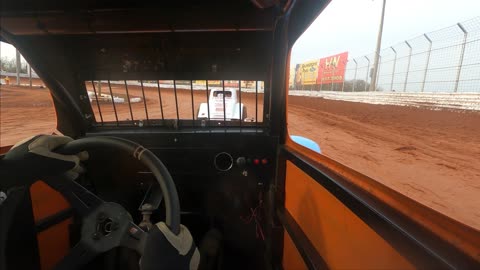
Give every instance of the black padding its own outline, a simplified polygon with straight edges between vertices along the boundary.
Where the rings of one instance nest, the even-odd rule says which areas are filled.
[[[15,214],[10,216],[11,220],[11,224],[6,241],[6,261],[7,269],[32,269],[30,270],[40,269],[40,262],[36,234],[34,227],[34,221],[30,194],[26,188],[10,194],[10,196],[19,196],[18,204],[16,208],[12,209]],[[6,200],[14,199],[12,197]]]
[[[180,255],[178,251],[174,248],[161,232],[156,225],[149,232],[145,246],[143,255],[140,261],[140,269],[143,270],[186,270],[190,269],[190,262],[196,248],[195,244],[192,241],[192,245],[188,253],[184,256]]]
[[[20,188],[22,189],[17,189],[13,190],[8,194],[8,198],[0,206],[0,269],[6,269],[6,256],[7,240],[10,226],[13,221],[13,217],[18,206],[25,195],[25,188]]]

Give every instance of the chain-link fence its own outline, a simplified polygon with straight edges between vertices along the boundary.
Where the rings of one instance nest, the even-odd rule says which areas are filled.
[[[376,91],[407,92],[480,92],[480,17],[475,18],[434,32],[427,33],[382,50],[380,55]],[[323,90],[344,91],[368,91],[373,70],[374,53],[348,60],[345,76],[345,81],[341,84],[337,84],[330,87],[323,87]]]

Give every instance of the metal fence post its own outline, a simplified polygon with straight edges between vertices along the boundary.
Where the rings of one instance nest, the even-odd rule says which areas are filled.
[[[366,55],[365,58],[366,58],[368,62],[366,76],[365,84],[365,88],[364,91],[367,91],[368,77],[369,77],[370,69],[370,60]]]
[[[466,43],[467,39],[468,33],[461,23],[458,23],[457,25],[464,34],[464,38],[461,49],[460,58],[459,62],[458,67],[457,75],[455,85],[454,92],[457,92],[458,88],[461,71],[463,63],[464,56]]]
[[[429,47],[427,55],[426,64],[424,75],[423,79],[422,84],[421,92],[424,92],[424,89],[427,75],[429,64],[430,57],[431,53],[432,45],[432,40],[426,35],[428,34],[424,34],[424,36],[429,43]]]
[[[411,46],[408,42],[409,41],[405,41],[405,43],[409,48],[409,54],[408,58],[406,74],[405,79],[403,92],[407,91],[406,90],[406,86],[407,87],[409,71],[410,67],[412,51],[412,47]]]
[[[99,96],[101,97],[102,95],[102,84],[100,79],[97,83],[97,91]]]
[[[21,64],[21,58],[20,53],[17,49],[16,51],[16,85],[20,85],[20,80]]]
[[[397,56],[397,54],[396,50],[392,47],[390,47],[392,51],[393,51],[395,56],[394,57],[393,67],[392,72],[392,76],[391,80],[390,91],[393,91],[393,87],[395,72]]]
[[[356,60],[354,58],[353,60],[355,64],[355,67],[354,78],[352,86],[352,92],[356,91],[355,90],[355,88],[357,73],[357,69],[358,65]]]
[[[381,63],[382,59],[381,55],[379,55],[378,70],[377,68],[376,78],[375,82],[374,91],[377,91],[379,78],[381,67]]]
[[[301,85],[302,85],[301,89],[303,92],[304,88],[304,79],[303,66],[300,66],[301,70],[302,68],[301,81]]]
[[[30,65],[31,64],[28,64],[28,68],[29,82],[30,88],[32,88],[32,69]]]
[[[334,82],[333,84],[333,78],[330,84],[331,88],[330,86],[330,91],[333,91],[333,86]],[[333,77],[332,75],[331,78]],[[333,73],[332,72],[332,74],[333,74]]]
[[[342,82],[342,86],[341,91],[344,92],[345,79],[345,75],[344,74]],[[348,64],[348,60],[347,58],[347,62]],[[346,67],[348,65],[347,63]],[[345,71],[346,73],[346,70]]]
[[[323,89],[323,84],[324,72],[325,68],[323,68],[322,71],[322,75],[320,83],[320,91],[324,90]]]
[[[335,74],[336,68],[334,67],[332,72],[331,75],[332,73],[331,78],[331,82],[332,80],[331,85],[331,91],[333,91],[334,82],[333,81],[333,74]]]

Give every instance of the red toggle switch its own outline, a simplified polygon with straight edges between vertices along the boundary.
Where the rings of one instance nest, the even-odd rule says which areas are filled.
[[[261,161],[262,164],[264,165],[268,164],[268,160],[265,158],[264,157]]]

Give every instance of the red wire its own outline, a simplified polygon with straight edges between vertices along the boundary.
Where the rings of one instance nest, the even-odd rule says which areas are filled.
[[[263,201],[261,198],[261,192],[259,195],[259,204],[254,208],[250,208],[250,210],[251,214],[247,217],[244,217],[240,216],[240,217],[245,224],[250,224],[252,221],[253,220],[255,221],[256,229],[256,237],[265,240],[265,236],[264,235],[263,230],[259,221],[260,221],[260,218],[257,214],[258,209],[262,206],[263,202]]]

